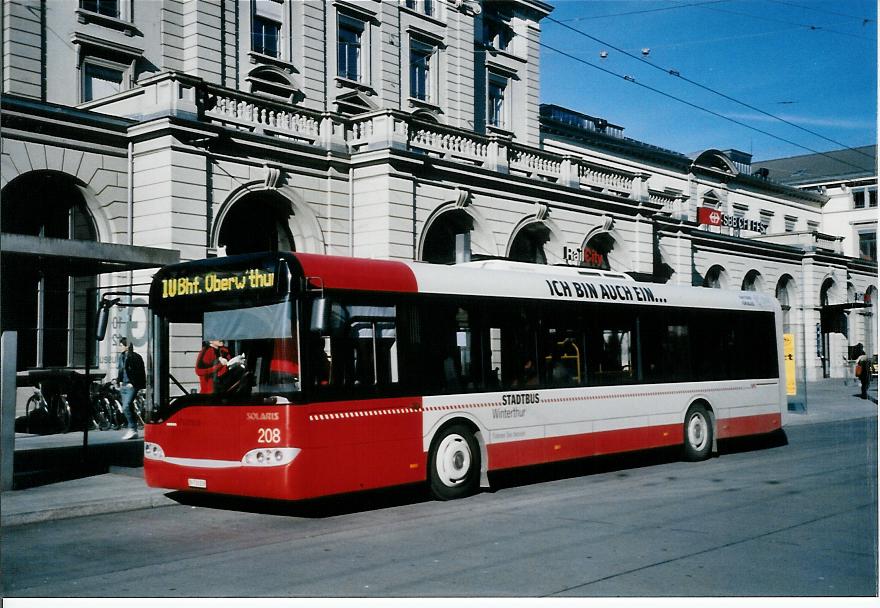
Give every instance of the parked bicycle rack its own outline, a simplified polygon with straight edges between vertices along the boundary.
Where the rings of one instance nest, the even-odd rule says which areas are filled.
[[[89,387],[90,381],[102,379],[104,374],[91,374],[87,376],[80,371],[70,368],[43,368],[23,371],[17,374],[17,386],[34,386],[36,390],[34,397],[41,397],[42,403],[36,410],[38,414],[32,414],[29,407],[25,417],[16,421],[16,430],[38,434],[49,434],[74,430],[85,430],[91,421]],[[69,405],[70,415],[68,420],[64,420],[65,416],[57,408]]]

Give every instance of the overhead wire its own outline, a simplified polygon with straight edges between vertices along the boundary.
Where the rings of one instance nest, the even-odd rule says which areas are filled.
[[[840,35],[856,38],[862,40],[870,41],[871,39],[864,36],[836,30],[825,27],[812,24],[804,24],[766,16],[736,11],[712,6],[698,5],[694,5],[699,8],[729,14],[737,15],[759,20],[786,24],[808,29],[812,31],[820,31]]]
[[[781,117],[761,109],[682,75],[679,71],[662,67],[637,55],[616,46],[560,21],[548,16],[546,19],[585,37],[643,63],[655,69],[682,80],[692,85],[768,117],[786,124],[809,134],[873,160],[873,156],[866,154],[843,143]]]
[[[587,61],[540,41],[540,46],[573,60],[653,92],[709,114],[801,149],[823,156],[861,171],[872,170],[849,162],[829,154],[798,143],[715,111],[638,81],[630,75],[624,75]]]
[[[705,0],[700,2],[682,3],[672,6],[649,9],[643,9],[632,11],[599,15],[575,17],[565,21],[580,21],[597,19],[614,17],[635,15],[673,10],[677,9],[703,5],[716,4],[729,2],[729,0]]]
[[[791,6],[804,9],[831,15],[850,18],[858,20],[864,25],[875,21],[875,19],[854,15],[836,12],[825,8],[818,9],[810,6],[782,0],[767,0],[770,2],[777,4]]]

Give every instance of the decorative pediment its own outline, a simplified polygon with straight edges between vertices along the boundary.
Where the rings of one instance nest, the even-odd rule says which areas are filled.
[[[334,103],[337,105],[337,109],[340,113],[354,115],[375,111],[378,107],[369,96],[360,91],[352,91],[340,95],[336,98]]]
[[[249,72],[246,79],[250,84],[252,93],[295,103],[302,100],[304,96],[288,71],[274,65],[260,65]]]

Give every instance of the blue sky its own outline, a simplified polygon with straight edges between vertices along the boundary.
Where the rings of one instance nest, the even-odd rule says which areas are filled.
[[[742,150],[761,160],[874,144],[877,140],[877,3],[869,0],[818,1],[814,0],[548,0],[556,8],[542,23],[541,102],[561,105],[623,126],[627,137],[687,154],[710,148]],[[772,135],[766,135],[644,88],[642,84]],[[715,90],[751,108],[706,91]],[[814,133],[809,133],[772,117],[780,118]],[[668,74],[674,69],[681,77]]]

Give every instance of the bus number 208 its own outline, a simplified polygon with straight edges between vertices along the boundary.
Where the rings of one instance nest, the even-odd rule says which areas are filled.
[[[260,428],[258,431],[258,443],[269,444],[276,444],[281,442],[281,430],[278,428]]]

